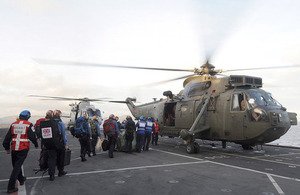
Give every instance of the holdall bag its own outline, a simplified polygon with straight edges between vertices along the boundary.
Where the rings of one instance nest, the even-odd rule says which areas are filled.
[[[64,162],[64,166],[70,165],[71,157],[71,151],[72,150],[69,149],[65,150]]]
[[[95,148],[97,151],[102,151],[102,143],[104,141],[100,138],[99,137],[96,145]]]
[[[102,147],[103,151],[107,151],[108,149],[108,141],[107,140],[103,140],[102,145]]]

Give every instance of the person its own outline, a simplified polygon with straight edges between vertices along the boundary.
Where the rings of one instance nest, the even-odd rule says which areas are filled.
[[[25,160],[30,149],[30,141],[33,143],[36,149],[38,148],[38,144],[33,126],[34,125],[27,120],[31,117],[30,111],[25,110],[20,113],[19,120],[12,123],[7,133],[3,142],[3,146],[6,150],[6,154],[11,154],[13,169],[10,176],[7,189],[7,193],[12,193],[18,191],[18,188],[15,188],[15,184],[18,179],[20,185],[24,185],[26,178],[23,174],[21,168]]]
[[[244,98],[241,102],[241,111],[245,111],[246,109],[246,104]]]
[[[109,146],[108,154],[110,158],[112,158],[114,157],[113,154],[115,147],[116,141],[119,134],[119,129],[118,124],[113,114],[112,114],[108,117],[110,118],[106,120],[103,125],[105,137],[107,136],[108,138],[108,148]],[[106,126],[109,127],[110,131],[106,131]]]
[[[137,129],[136,146],[136,150],[139,154],[141,151],[143,145],[144,145],[143,141],[144,143],[145,132],[146,122],[144,120],[144,116],[141,116],[139,121],[136,124]]]
[[[96,154],[95,147],[97,143],[98,139],[98,137],[101,138],[100,130],[100,126],[98,120],[99,120],[99,116],[98,115],[94,115],[92,120],[89,120],[90,125],[92,134],[92,149],[91,151],[93,154],[94,157]]]
[[[118,125],[119,131],[121,128],[121,124],[119,120],[119,118],[120,117],[116,116],[114,118]]]
[[[83,130],[82,134],[79,138],[79,140],[81,148],[81,156],[80,154],[81,160],[83,162],[87,160],[85,157],[87,153],[89,156],[90,150],[90,142],[92,139],[92,134],[89,122],[88,121],[88,115],[85,113],[84,112],[83,116],[77,118],[75,122],[75,126],[79,125],[80,126],[82,125]]]
[[[47,120],[48,119],[52,119],[53,117],[53,112],[52,110],[48,110],[46,113],[46,114],[45,118],[41,118],[37,120],[34,126],[35,132],[38,139],[41,139],[41,135],[40,122],[43,121]]]
[[[146,122],[145,133],[144,144],[143,149],[144,151],[148,151],[149,150],[149,146],[151,138],[151,135],[154,130],[155,132],[155,128],[151,117],[148,117]]]
[[[65,125],[63,121],[62,123],[61,116],[62,112],[59,110],[55,110],[54,113],[54,121],[58,122],[57,123],[59,132],[61,135],[60,143],[56,150],[57,156],[57,168],[59,172],[58,175],[60,177],[66,174],[68,172],[64,171],[64,167],[65,151],[66,150],[69,148],[67,142],[67,138],[65,130]],[[55,171],[55,167],[54,165],[54,169]],[[49,168],[50,170],[50,167]]]
[[[130,116],[127,116],[126,118],[126,122],[124,123],[125,131],[125,151],[130,154],[132,153],[132,142],[134,138],[134,132],[136,131],[136,127],[135,124]]]
[[[64,152],[65,146],[67,149],[67,142],[65,132],[65,128],[64,124],[61,120],[60,118],[61,112],[60,110],[56,110],[53,112],[53,116],[49,116],[49,119],[43,120],[45,121],[40,121],[41,136],[41,140],[42,150],[46,150],[47,157],[48,173],[50,177],[50,181],[54,181],[55,177],[55,168],[57,165],[57,167],[59,171],[58,176],[62,176],[66,174],[64,170],[64,158],[65,150]]]
[[[155,118],[154,125],[155,129],[152,133],[152,146],[155,142],[155,145],[158,145],[158,142],[157,144],[158,140],[158,133],[160,129],[159,123],[158,122],[158,118]]]

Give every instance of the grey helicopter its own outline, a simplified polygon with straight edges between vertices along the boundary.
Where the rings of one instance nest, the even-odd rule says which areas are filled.
[[[108,101],[114,103],[125,103],[134,117],[138,119],[142,116],[157,118],[160,122],[160,136],[179,137],[185,141],[187,153],[198,153],[200,148],[195,139],[221,141],[224,149],[227,142],[233,142],[240,145],[245,149],[252,149],[253,146],[268,143],[278,139],[288,131],[292,125],[297,125],[297,114],[292,112],[287,112],[287,109],[274,99],[271,93],[267,92],[262,89],[262,78],[244,75],[234,75],[218,77],[222,72],[282,68],[294,68],[299,66],[288,66],[227,70],[215,70],[215,67],[208,61],[198,69],[175,69],[112,65],[50,60],[38,60],[39,63],[48,64],[59,64],[77,66],[84,66],[118,68],[125,68],[164,71],[177,71],[192,72],[193,74],[177,78],[155,83],[153,84],[160,84],[181,79],[185,79],[183,83],[184,89],[177,94],[173,94],[170,90],[162,93],[167,98],[156,99],[152,102],[140,105],[135,105],[136,98],[128,98],[124,101]]]
[[[101,110],[95,107],[96,106],[90,103],[93,102],[101,102],[108,98],[104,98],[92,99],[87,97],[81,98],[65,97],[49,96],[33,95],[29,95],[29,97],[31,97],[44,98],[41,100],[49,100],[68,101],[79,101],[77,104],[77,102],[69,104],[70,108],[71,106],[70,115],[67,117],[71,119],[67,122],[67,129],[69,130],[73,128],[76,120],[79,117],[84,115],[82,114],[87,114],[90,120],[91,119],[96,115],[98,116],[98,121],[101,126],[103,120]]]

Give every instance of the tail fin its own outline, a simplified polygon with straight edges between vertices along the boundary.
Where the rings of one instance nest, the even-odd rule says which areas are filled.
[[[108,102],[115,103],[125,103],[128,107],[133,116],[136,117],[137,112],[135,108],[136,108],[136,107],[133,102],[136,102],[136,98],[132,98],[128,97],[125,101],[110,101]]]

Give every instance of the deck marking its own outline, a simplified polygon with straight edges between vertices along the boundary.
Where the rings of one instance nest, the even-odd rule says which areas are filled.
[[[73,173],[68,173],[65,175],[70,176],[78,175],[93,174],[98,173],[115,172],[131,170],[136,170],[150,168],[158,168],[163,167],[178,166],[185,165],[198,164],[205,163],[209,161],[196,161],[194,162],[176,163],[171,164],[155,165],[147,166],[131,167],[115,169],[102,170],[96,171],[81,172]],[[43,176],[39,176],[37,177],[28,177],[27,180],[37,179],[41,179],[42,177]],[[7,179],[2,179],[4,180],[0,180],[0,182],[5,182],[9,180]],[[48,179],[48,177],[43,177],[46,178]]]
[[[284,195],[285,194],[277,183],[272,177],[270,174],[267,174],[268,177],[274,186],[277,191],[280,195]]]
[[[26,188],[25,183],[27,182],[24,182],[24,185],[20,185],[19,181],[18,183],[18,195],[26,195]],[[21,168],[21,169],[23,173],[24,176],[25,174],[23,167],[23,164]]]
[[[296,178],[287,177],[279,175],[267,173],[268,172],[258,171],[253,169],[245,168],[237,166],[225,164],[224,163],[220,163],[208,160],[205,161],[207,162],[220,165],[223,166],[229,167],[233,168],[247,171],[257,173],[266,175],[268,174],[274,177],[278,177],[279,178],[291,180],[300,182],[300,179]],[[196,159],[198,158],[192,157],[191,157],[184,155],[179,155],[175,153],[165,151],[156,149],[153,149],[153,150],[165,153],[172,154],[178,156],[180,156],[188,158],[192,158]],[[199,158],[199,160],[203,160],[201,159]],[[204,160],[203,162],[205,162]]]

